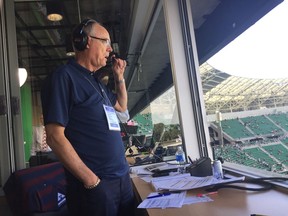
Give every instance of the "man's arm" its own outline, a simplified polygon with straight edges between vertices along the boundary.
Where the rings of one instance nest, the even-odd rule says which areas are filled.
[[[93,185],[98,181],[98,177],[85,165],[78,155],[69,141],[65,136],[64,132],[65,128],[64,127],[57,124],[49,124],[45,126],[47,138],[47,143],[56,155],[57,157],[70,172],[84,184],[84,186],[89,186]]]
[[[126,111],[127,109],[127,99],[128,101],[126,86],[124,78],[124,73],[126,66],[126,61],[121,59],[115,58],[114,57],[112,69],[114,74],[115,86],[115,90],[117,95],[117,99],[116,103],[114,107],[117,111],[122,112]]]

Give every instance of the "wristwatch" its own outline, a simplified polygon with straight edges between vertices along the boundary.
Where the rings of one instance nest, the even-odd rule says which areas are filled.
[[[124,78],[120,80],[115,81],[117,82],[116,83],[120,84],[125,83],[125,79]]]

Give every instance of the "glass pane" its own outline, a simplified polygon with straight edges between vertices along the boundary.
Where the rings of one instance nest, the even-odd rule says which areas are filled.
[[[50,62],[48,59],[52,57],[46,51],[52,49],[46,47],[45,34],[50,34],[51,32],[45,32],[42,27],[46,21],[40,21],[45,18],[43,10],[45,4],[39,3],[19,2],[15,4],[15,16],[17,35],[18,60],[20,68],[25,68],[28,76],[23,84],[20,88],[21,96],[21,101],[22,121],[25,152],[25,161],[28,167],[33,166],[40,162],[42,157],[36,158],[36,153],[40,153],[40,147],[35,147],[41,145],[36,143],[42,143],[43,127],[41,101],[40,96],[41,84],[46,77]],[[52,64],[56,65],[58,63],[55,62]],[[30,29],[31,25],[33,29]]]
[[[166,32],[164,16],[162,9],[151,34],[147,47],[141,58],[141,70],[136,71],[137,75],[134,79],[138,79],[128,91],[128,101],[129,99],[129,95],[137,93],[136,89],[139,89],[139,85],[145,87],[145,83],[147,79],[154,79],[155,86],[161,86],[158,91],[152,88],[151,89],[147,89],[142,93],[146,102],[145,109],[141,109],[124,127],[123,132],[123,139],[127,150],[126,154],[132,165],[139,165],[171,160],[175,160],[175,155],[178,146],[182,146],[181,131],[181,127],[179,121],[176,97],[174,88],[172,78]],[[158,62],[154,60],[158,58]],[[154,69],[150,70],[152,66]]]
[[[214,150],[215,158],[223,157],[225,166],[238,169],[258,175],[288,175],[288,143],[287,139],[288,125],[287,91],[288,81],[288,70],[286,59],[288,31],[287,25],[288,15],[287,17],[288,2],[284,1],[263,17],[229,44],[213,56],[200,66],[200,70],[203,88],[203,93],[209,125],[209,130],[211,138],[211,143]]]
[[[175,160],[175,156],[178,146],[182,146],[181,131],[178,116],[178,112],[176,104],[174,87],[172,87],[150,103],[148,107],[130,120],[127,126],[132,125],[137,127],[135,134],[131,134],[130,143],[126,141],[127,149],[127,156],[131,155],[135,160],[135,165],[166,161],[171,160]],[[127,137],[123,139],[129,139]]]
[[[107,2],[97,5],[97,13],[93,15],[94,11],[84,3],[80,3],[82,17],[89,16],[95,18],[106,27],[110,35],[113,49],[116,54],[122,54],[120,58],[127,58],[128,65],[125,77],[128,93],[128,106],[132,120],[127,124],[122,125],[123,143],[127,150],[127,155],[141,162],[140,164],[175,159],[175,147],[181,144],[181,132],[179,122],[168,49],[163,11],[158,10],[155,22],[152,31],[147,34],[143,29],[148,28],[149,18],[145,17],[147,23],[142,22],[143,28],[137,31],[136,36],[127,34],[140,27],[131,21],[133,10],[138,8],[133,6],[132,1],[126,1],[122,4],[118,1]],[[41,137],[37,131],[42,127],[42,110],[40,93],[44,79],[59,66],[65,64],[71,57],[66,56],[66,38],[79,21],[76,1],[72,2],[64,2],[67,17],[58,22],[52,22],[47,20],[45,12],[46,8],[46,2],[16,2],[15,6],[17,37],[19,60],[19,65],[26,68],[28,72],[27,82],[21,87],[22,105],[25,109],[25,120],[23,125],[25,142],[25,159],[31,166],[31,160],[40,150],[33,147],[37,137]],[[114,86],[113,74],[106,67],[102,71],[106,79],[109,75],[108,85]],[[144,48],[139,52],[146,34],[148,35]],[[147,11],[152,10],[150,3],[140,3],[147,7]],[[143,39],[138,38],[132,41],[127,41],[129,37],[142,37]],[[133,58],[137,60],[135,68]],[[130,68],[134,68],[130,74],[128,73]],[[104,13],[98,13],[101,8]],[[134,152],[129,152],[131,146]],[[128,53],[130,48],[132,53]],[[135,128],[132,124],[137,124]]]

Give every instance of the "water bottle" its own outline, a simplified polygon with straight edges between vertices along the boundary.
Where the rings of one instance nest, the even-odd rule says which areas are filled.
[[[185,171],[185,167],[184,167],[186,159],[185,158],[185,154],[181,146],[180,145],[177,149],[176,154],[175,152],[176,160],[177,161],[179,165],[178,172],[180,173],[184,173]]]
[[[213,163],[213,176],[217,179],[223,179],[223,173],[222,164],[220,160],[215,160]]]

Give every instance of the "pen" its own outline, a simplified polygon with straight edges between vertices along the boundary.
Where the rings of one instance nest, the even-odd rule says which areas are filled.
[[[212,191],[214,192],[211,192],[203,194],[198,194],[195,196],[200,197],[201,197],[209,195],[213,195],[219,193],[216,191]]]
[[[147,199],[155,198],[159,197],[166,196],[170,195],[172,193],[166,192],[164,193],[158,193],[157,195],[149,196],[148,195]]]
[[[258,214],[251,214],[251,216],[266,216],[264,215],[260,214],[262,215]]]

